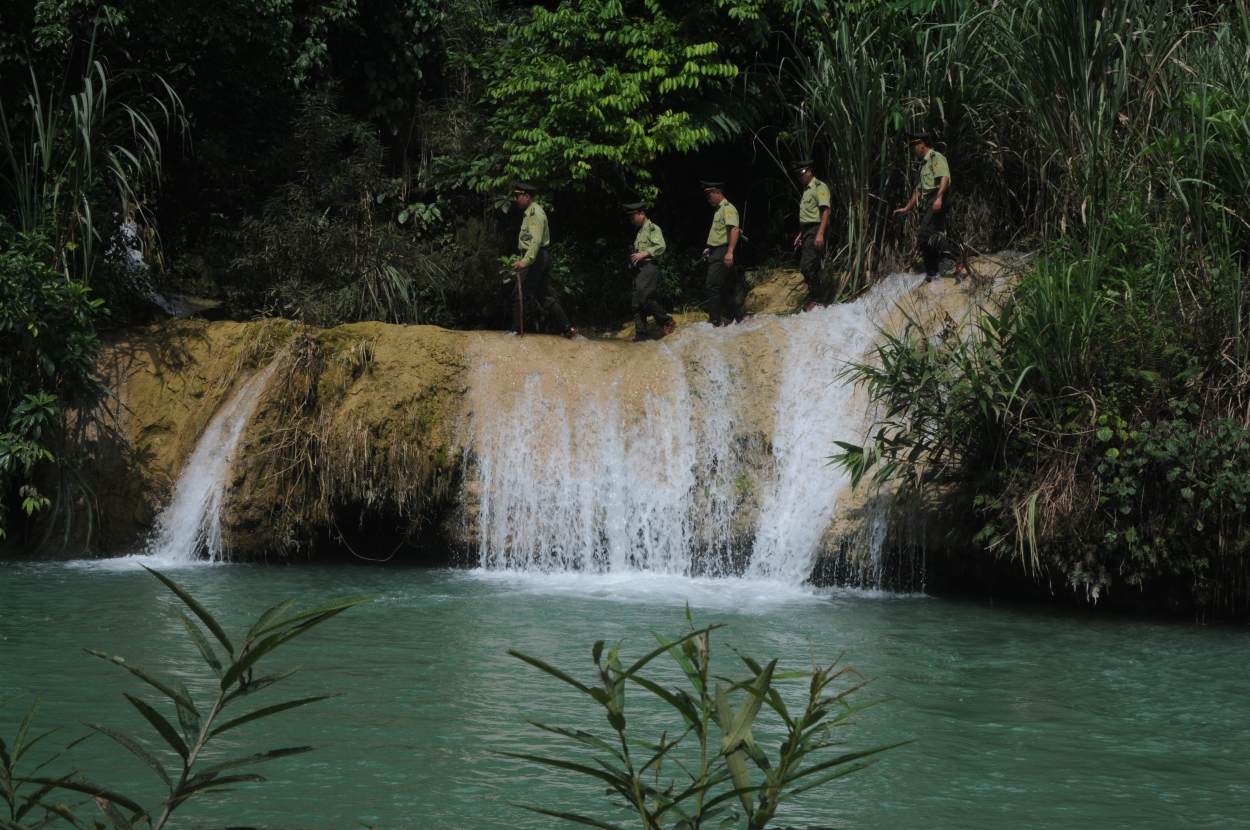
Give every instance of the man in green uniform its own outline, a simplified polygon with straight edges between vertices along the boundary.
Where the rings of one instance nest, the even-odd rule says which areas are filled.
[[[710,205],[716,209],[704,252],[709,264],[705,286],[709,319],[713,326],[722,326],[722,307],[732,322],[743,322],[748,316],[737,302],[734,264],[735,252],[740,236],[738,210],[724,197],[722,182],[701,182],[701,186]]]
[[[907,214],[920,200],[925,202],[926,211],[918,233],[918,244],[923,255],[926,273],[925,283],[931,282],[938,276],[940,260],[943,254],[950,256],[955,262],[955,274],[957,282],[965,265],[961,252],[944,235],[947,209],[950,201],[949,189],[951,178],[948,162],[942,154],[930,147],[931,137],[928,133],[911,133],[909,137],[909,144],[914,155],[923,161],[915,189],[907,205],[894,211],[895,215]]]
[[[665,253],[666,247],[661,229],[647,217],[645,203],[640,202],[623,205],[624,210],[637,231],[630,259],[631,266],[636,272],[631,300],[635,324],[635,334],[632,343],[647,340],[647,317],[651,315],[662,330],[662,336],[666,336],[674,330],[676,323],[662,308],[654,298],[661,276],[659,261]]]
[[[816,307],[826,308],[826,298],[821,280],[822,262],[830,205],[830,191],[828,186],[814,177],[812,169],[813,160],[791,162],[791,174],[802,189],[799,212],[800,232],[795,239],[795,245],[802,245],[800,270],[808,287],[808,303],[804,311],[810,311]]]
[[[513,333],[523,333],[523,317],[526,304],[532,309],[541,307],[558,330],[568,339],[576,337],[578,330],[570,325],[565,314],[549,284],[549,276],[551,265],[549,226],[544,210],[535,200],[536,187],[523,183],[517,183],[512,187],[516,203],[523,216],[517,244],[522,255],[511,264],[517,276],[513,292]]]

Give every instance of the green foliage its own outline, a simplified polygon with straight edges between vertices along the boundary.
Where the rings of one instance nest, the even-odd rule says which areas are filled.
[[[108,392],[92,371],[101,347],[93,324],[102,304],[85,285],[67,278],[50,266],[52,247],[38,235],[18,234],[6,226],[0,226],[0,231],[8,230],[8,239],[0,244],[0,422],[4,430],[0,435],[0,538],[5,534],[7,505],[17,496],[27,516],[49,506],[51,502],[36,486],[36,472],[40,464],[60,465],[67,472],[75,469],[76,459],[62,457],[60,450],[69,411],[91,413]]]
[[[595,187],[628,190],[652,200],[657,193],[650,166],[658,156],[672,152],[687,152],[709,142],[713,130],[691,114],[694,102],[738,78],[740,67],[724,59],[722,46],[707,37],[707,22],[682,19],[693,11],[681,6],[675,9],[651,0],[578,0],[549,10],[535,6],[527,20],[509,27],[503,43],[483,56],[461,55],[458,59],[482,73],[487,82],[485,101],[491,110],[490,127],[507,157],[501,169],[476,180],[481,189],[497,188],[515,178],[539,182],[556,189]],[[721,2],[731,17],[754,19],[759,13],[756,3]]]
[[[62,821],[80,830],[127,830],[140,826],[158,830],[169,825],[173,813],[194,798],[229,792],[232,784],[265,781],[261,775],[234,771],[313,750],[308,746],[282,748],[242,755],[208,764],[201,757],[219,735],[262,719],[332,697],[324,694],[259,707],[227,719],[227,709],[292,676],[298,668],[257,677],[259,662],[281,646],[352,607],[377,598],[369,596],[343,597],[299,609],[295,597],[284,601],[264,612],[241,637],[231,638],[213,615],[173,580],[149,569],[182,603],[171,607],[214,677],[218,690],[209,700],[195,701],[180,678],[163,678],[120,657],[86,649],[89,653],[125,670],[163,698],[166,712],[135,695],[124,695],[169,753],[148,750],[148,743],[115,726],[82,721],[92,732],[20,775],[17,766],[32,747],[59,730],[48,731],[32,739],[28,737],[42,697],[36,699],[9,747],[0,740],[0,800],[9,812],[0,822],[8,830],[40,830]],[[86,778],[78,769],[52,778],[44,769],[94,733],[111,739],[149,768],[167,794],[143,807],[141,796],[132,797]],[[77,814],[83,806],[96,806],[108,824],[86,820]],[[59,795],[87,795],[87,801],[71,804],[52,800]]]
[[[18,107],[8,110],[0,100],[0,142],[4,147],[3,168],[8,210],[20,232],[46,234],[53,246],[57,264],[78,281],[88,285],[111,250],[130,247],[122,228],[140,212],[146,186],[159,184],[162,148],[156,120],[171,126],[179,117],[180,103],[175,93],[157,77],[149,80],[163,91],[159,94],[145,91],[140,73],[130,71],[114,72],[106,61],[96,59],[94,34],[87,51],[85,71],[67,76],[61,83],[48,82],[29,69],[30,82]],[[77,86],[81,91],[65,95],[65,88]],[[113,268],[114,280],[126,269]]]
[[[240,296],[267,314],[297,319],[316,325],[333,325],[343,320],[379,320],[398,323],[436,322],[444,301],[446,274],[434,243],[442,218],[439,206],[413,201],[408,180],[385,176],[382,148],[372,130],[337,113],[329,92],[307,95],[292,142],[303,175],[270,199],[262,216],[246,218],[233,235],[240,250],[232,265],[243,285],[262,287]]]
[[[839,690],[832,687],[845,677],[859,678],[854,669],[814,665],[807,671],[779,672],[776,659],[766,665],[739,653],[749,675],[737,680],[712,673],[712,632],[722,626],[695,627],[688,608],[689,630],[674,640],[652,632],[660,646],[626,666],[618,648],[606,648],[603,640],[591,648],[596,678],[587,684],[537,658],[513,651],[509,653],[588,696],[602,710],[611,734],[605,739],[584,731],[532,722],[535,727],[578,743],[578,754],[567,759],[508,752],[502,754],[582,776],[619,800],[612,805],[623,815],[615,822],[602,819],[603,804],[588,814],[564,813],[540,807],[527,808],[544,815],[606,830],[619,830],[626,822],[643,830],[658,830],[665,825],[690,829],[743,827],[760,830],[773,822],[790,799],[875,763],[873,757],[900,744],[864,750],[847,750],[835,731],[847,725],[852,714],[881,701],[853,704],[848,699],[863,687],[861,682]],[[656,738],[640,737],[627,716],[627,689],[643,692],[643,699],[668,708],[673,724]],[[668,688],[642,673],[652,661],[666,655],[672,657],[684,676],[687,688]],[[773,759],[753,736],[761,712],[773,712],[784,737]],[[783,694],[787,681],[798,681],[807,688],[802,708],[791,712]]]

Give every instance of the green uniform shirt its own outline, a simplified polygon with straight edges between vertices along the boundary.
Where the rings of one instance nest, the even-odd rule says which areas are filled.
[[[550,234],[547,218],[543,209],[537,202],[533,202],[524,212],[518,239],[518,248],[524,252],[521,261],[526,267],[533,264],[541,248],[546,247],[550,244]]]
[[[917,188],[923,197],[927,198],[936,194],[940,187],[940,178],[951,176],[948,163],[944,156],[936,150],[930,149],[925,158],[919,173]]]
[[[738,214],[736,208],[726,200],[722,200],[715,213],[706,244],[710,247],[727,245],[729,240],[730,228],[739,226]]]
[[[634,242],[634,248],[636,252],[647,252],[651,259],[657,260],[665,253],[666,247],[661,229],[648,218],[638,232]]]
[[[813,177],[805,188],[800,200],[799,220],[803,224],[816,223],[820,222],[820,209],[831,207],[829,188],[826,184]]]

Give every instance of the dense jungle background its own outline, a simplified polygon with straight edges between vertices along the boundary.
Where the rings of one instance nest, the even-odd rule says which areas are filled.
[[[1245,259],[1250,247],[1250,21],[1246,3],[1093,0],[904,1],[746,0],[573,0],[535,5],[494,0],[326,0],[171,4],[149,0],[6,0],[0,7],[0,525],[27,547],[67,540],[72,504],[92,500],[80,473],[87,430],[108,427],[109,389],[92,374],[103,331],[159,321],[178,302],[241,321],[276,316],[319,327],[360,320],[503,329],[510,287],[500,261],[516,242],[507,184],[518,177],[537,184],[552,221],[558,291],[575,324],[615,326],[629,315],[625,258],[632,235],[617,205],[646,198],[672,249],[660,300],[674,309],[698,304],[703,273],[693,267],[710,215],[696,182],[721,179],[744,216],[747,267],[754,273],[789,260],[797,194],[783,163],[811,155],[834,194],[829,271],[842,299],[911,263],[914,222],[890,217],[908,196],[915,166],[902,139],[906,130],[931,129],[953,166],[953,234],[972,252],[1014,248],[1032,255],[1015,288],[944,338],[925,339],[918,326],[885,342],[875,363],[848,369],[884,406],[868,446],[829,448],[867,484],[892,482],[904,496],[923,490],[950,503],[947,548],[972,561],[996,561],[1095,601],[1113,585],[1162,586],[1210,613],[1244,615],[1250,608],[1250,310]]]

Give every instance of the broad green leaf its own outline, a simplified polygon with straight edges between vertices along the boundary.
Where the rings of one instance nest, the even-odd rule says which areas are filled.
[[[109,658],[107,654],[89,649],[83,649],[88,653],[122,668],[150,685],[174,701],[195,712],[195,707],[192,701],[177,692],[167,684],[135,666],[130,665],[122,657]]]
[[[112,739],[124,747],[147,765],[164,781],[166,785],[172,787],[173,783],[162,764],[135,739],[110,727],[85,721],[79,721],[86,726]]]
[[[198,627],[178,607],[170,605],[181,621],[199,650],[205,661],[218,677],[222,677],[223,671],[222,665],[211,645]]]
[[[160,573],[144,566],[146,570],[163,583],[188,606],[213,634],[225,648],[228,655],[234,655],[234,648],[224,630],[208,611],[172,580]]]
[[[145,702],[125,692],[124,695],[147,721],[152,725],[173,750],[185,759],[189,756],[189,751],[183,739],[165,717]]]
[[[210,738],[249,722],[290,709],[338,696],[340,695],[330,694],[295,700],[263,708],[227,722],[213,730],[210,734]]]

